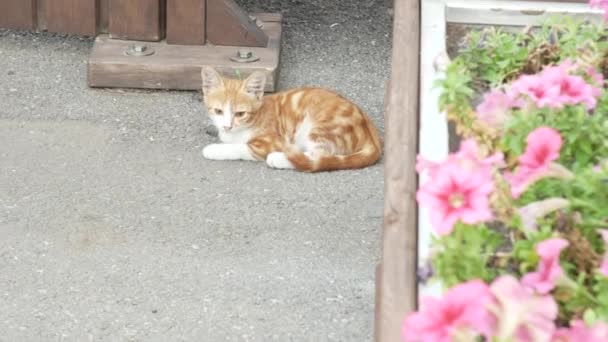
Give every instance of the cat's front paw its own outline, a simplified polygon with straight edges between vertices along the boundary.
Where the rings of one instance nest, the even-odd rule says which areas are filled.
[[[267,155],[266,163],[269,167],[279,169],[292,169],[294,168],[293,164],[289,161],[285,153],[281,152],[273,152]]]
[[[205,146],[202,151],[203,157],[207,159],[216,160],[222,160],[226,159],[225,156],[224,149],[222,145],[223,144],[212,144]]]

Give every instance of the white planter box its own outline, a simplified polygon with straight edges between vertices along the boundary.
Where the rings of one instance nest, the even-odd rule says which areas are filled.
[[[433,160],[442,160],[448,155],[448,127],[445,113],[441,113],[438,108],[438,101],[439,91],[431,88],[436,79],[442,78],[442,73],[436,70],[434,65],[446,52],[446,23],[477,24],[483,24],[503,26],[516,26],[539,25],[551,15],[563,13],[575,16],[582,16],[598,22],[603,21],[602,10],[592,9],[585,3],[544,2],[493,0],[421,0],[421,41],[420,120],[419,153],[426,158]],[[418,218],[418,253],[419,267],[427,260],[433,230],[428,219],[428,210],[419,207]],[[419,284],[418,293],[419,298],[425,295],[439,295],[441,290],[439,283],[432,286]],[[420,177],[419,182],[425,182],[427,177]]]

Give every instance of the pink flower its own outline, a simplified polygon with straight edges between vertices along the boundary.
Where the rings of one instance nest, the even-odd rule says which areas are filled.
[[[508,95],[513,98],[517,98],[522,95],[529,97],[539,108],[546,107],[560,107],[556,100],[559,95],[559,88],[554,84],[549,84],[544,81],[540,74],[535,75],[522,75],[517,80],[512,83]]]
[[[599,270],[601,274],[607,277],[608,277],[608,230],[604,229],[603,229],[599,231],[606,245],[606,249],[607,249],[605,253]]]
[[[523,155],[518,158],[520,166],[531,169],[540,169],[548,167],[549,163],[558,159],[562,143],[562,139],[558,131],[548,127],[539,127],[530,133],[526,139],[527,145],[526,149]]]
[[[512,84],[508,95],[513,98],[518,98],[523,95],[529,98],[535,103],[537,107],[561,108],[565,105],[570,105],[585,104],[588,109],[593,109],[597,103],[597,98],[601,93],[600,89],[596,88],[586,82],[584,78],[578,75],[569,74],[578,67],[572,62],[568,60],[557,66],[546,67],[541,73],[534,75],[523,75]],[[597,73],[590,76],[597,78]]]
[[[494,336],[500,341],[508,340],[521,342],[534,341],[549,341],[553,335],[555,330],[555,322],[558,312],[558,307],[552,296],[535,294],[531,289],[522,286],[513,276],[506,275],[498,278],[491,284],[490,289],[495,298],[495,302],[489,305],[489,309],[496,317],[498,321]]]
[[[524,105],[517,102],[500,90],[494,89],[484,95],[484,101],[476,107],[476,113],[479,119],[483,121],[492,127],[497,129],[502,128],[508,116],[508,111],[514,107]]]
[[[417,201],[422,206],[430,208],[430,219],[437,233],[441,235],[449,234],[453,229],[454,224],[460,220],[468,224],[474,224],[490,220],[492,216],[489,205],[489,195],[493,190],[492,169],[494,165],[502,162],[503,157],[499,154],[483,159],[479,157],[477,145],[473,140],[466,140],[461,145],[461,149],[456,154],[450,155],[443,163],[435,163],[418,157],[417,169],[420,173],[427,169],[431,179],[421,186],[417,193]]]
[[[419,155],[417,157],[416,169],[418,173],[423,173],[424,171],[428,171],[430,177],[433,178],[442,165],[453,162],[470,171],[475,171],[483,169],[490,173],[493,166],[502,166],[504,157],[500,152],[486,158],[480,158],[479,147],[474,139],[466,139],[461,142],[459,151],[453,154],[450,154],[445,161],[441,163],[430,161]]]
[[[409,315],[405,320],[402,327],[402,336],[406,342],[450,342],[455,334],[469,334],[490,336],[494,322],[492,315],[486,309],[486,304],[493,300],[486,284],[478,280],[474,280],[457,285],[446,292],[441,299],[426,297],[421,300],[421,310]]]
[[[598,7],[604,10],[604,19],[607,20],[608,20],[608,0],[590,0],[588,4],[592,7]]]
[[[443,235],[451,233],[454,225],[459,219],[468,224],[475,224],[489,220],[493,217],[489,207],[489,196],[493,189],[493,183],[489,174],[482,172],[469,172],[453,163],[441,166],[433,179],[425,183],[417,193],[417,199],[420,205],[430,208],[430,219],[438,234]]]
[[[518,168],[515,174],[506,173],[505,177],[510,184],[514,198],[518,198],[531,184],[542,178],[550,176],[565,178],[569,178],[571,175],[569,171],[553,162],[559,158],[559,153],[562,143],[562,139],[559,133],[554,129],[547,127],[539,127],[530,133],[526,140],[527,144],[526,149],[523,155],[519,157],[519,163]]]
[[[552,341],[555,342],[608,342],[608,325],[603,322],[597,322],[592,327],[588,327],[582,320],[576,320],[571,324],[570,328],[560,328],[555,334]]]
[[[536,247],[536,251],[540,258],[537,271],[526,274],[522,279],[521,284],[533,288],[540,294],[548,294],[555,286],[557,281],[565,275],[559,263],[560,252],[569,245],[568,241],[560,238],[550,238],[539,243]]]

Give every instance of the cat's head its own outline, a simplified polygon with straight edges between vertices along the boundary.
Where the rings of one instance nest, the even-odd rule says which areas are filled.
[[[202,83],[203,101],[207,108],[207,112],[218,130],[226,132],[232,132],[247,128],[252,124],[254,112],[259,109],[262,104],[262,100],[266,79],[266,75],[262,72],[254,72],[244,80],[239,80],[222,77],[213,67],[202,67]]]

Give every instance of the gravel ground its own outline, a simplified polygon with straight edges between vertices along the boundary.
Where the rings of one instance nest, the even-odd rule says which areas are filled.
[[[0,341],[371,341],[373,328],[374,268],[378,258],[383,194],[382,165],[360,170],[309,175],[269,169],[259,162],[209,162],[201,157],[201,148],[216,139],[204,133],[209,122],[203,114],[198,92],[89,89],[86,85],[86,62],[92,40],[76,37],[0,30],[0,304]],[[381,129],[384,89],[389,67],[391,18],[385,1],[249,0],[240,2],[251,11],[283,11],[285,19],[280,89],[304,85],[317,85],[336,89],[362,106]]]

